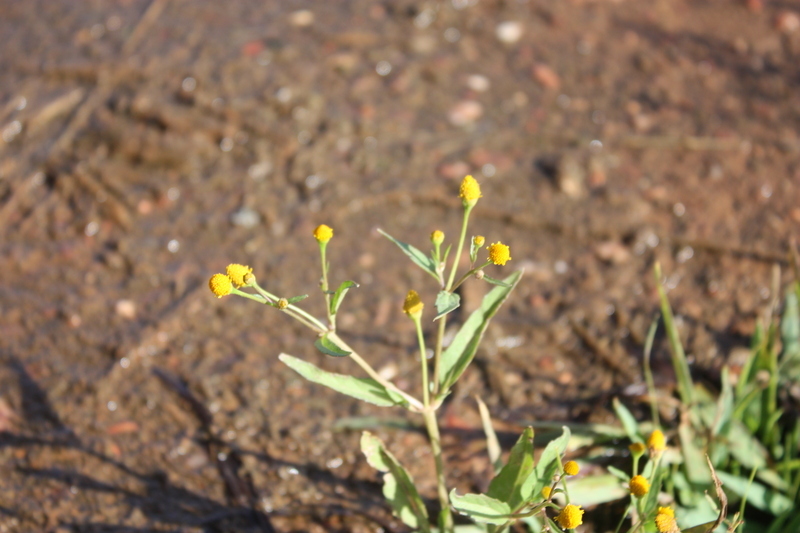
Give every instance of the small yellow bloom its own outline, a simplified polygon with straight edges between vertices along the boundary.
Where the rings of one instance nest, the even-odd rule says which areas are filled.
[[[582,524],[582,518],[584,511],[578,506],[571,504],[567,504],[557,516],[556,520],[562,529],[572,529]]]
[[[578,474],[580,470],[580,468],[577,462],[572,460],[567,462],[563,465],[565,475],[574,476]]]
[[[441,231],[440,230],[436,230],[431,233],[430,239],[434,245],[441,245],[443,242],[445,238],[445,234]]]
[[[486,237],[478,235],[480,236],[475,236],[473,239],[473,243],[476,248],[478,248],[482,247],[485,242],[485,238]]]
[[[487,247],[489,254],[488,260],[492,262],[493,264],[502,266],[506,264],[507,261],[511,260],[510,253],[510,249],[507,245],[497,242]]]
[[[219,298],[231,294],[233,287],[233,283],[230,277],[224,274],[218,273],[212,276],[209,281],[209,287],[213,294]]]
[[[651,454],[656,454],[662,452],[666,449],[666,440],[664,435],[662,431],[657,429],[652,432],[648,439],[647,444],[650,450]]]
[[[424,304],[421,300],[417,292],[413,290],[409,290],[404,301],[403,310],[409,317],[419,317],[422,313],[424,306]]]
[[[542,489],[541,494],[544,498],[545,499],[549,499],[552,493],[552,488],[549,486],[544,486]]]
[[[460,188],[460,193],[459,195],[462,201],[465,206],[474,206],[478,199],[482,197],[480,187],[477,181],[471,175],[467,175],[462,181]]]
[[[649,492],[650,485],[646,478],[640,475],[637,475],[630,479],[629,487],[630,493],[639,498],[643,497],[645,495]]]
[[[629,448],[630,452],[635,456],[641,456],[644,452],[646,448],[644,444],[640,442],[635,442],[631,444],[630,443]]]
[[[226,269],[227,276],[229,277],[236,288],[239,288],[247,284],[245,278],[247,275],[252,273],[252,268],[239,264],[229,264]]]
[[[289,305],[289,301],[285,298],[280,298],[277,303],[277,307],[281,310],[286,309]]]
[[[313,233],[316,240],[321,243],[327,243],[332,238],[334,233],[332,228],[324,224],[317,226]]]
[[[680,531],[676,521],[674,511],[669,507],[659,507],[655,519],[656,526],[659,533],[679,533]]]

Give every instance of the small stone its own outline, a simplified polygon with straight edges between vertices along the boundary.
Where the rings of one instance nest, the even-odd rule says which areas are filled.
[[[295,27],[308,27],[314,23],[314,13],[309,10],[299,10],[291,13],[289,20],[291,25]]]
[[[565,155],[559,161],[556,170],[556,178],[559,189],[565,194],[572,198],[577,198],[585,195],[585,188],[586,174],[585,170],[579,162],[573,156]]]
[[[247,228],[251,228],[259,224],[260,220],[260,215],[254,210],[248,207],[244,207],[231,215],[231,222],[236,226]]]
[[[272,163],[268,161],[264,161],[251,165],[248,170],[248,176],[255,181],[261,181],[265,179],[273,169]]]
[[[471,89],[477,92],[486,92],[490,87],[490,82],[488,78],[482,75],[473,74],[475,75],[470,75],[467,79],[467,86]]]
[[[513,44],[520,40],[523,33],[523,27],[521,23],[516,21],[507,21],[499,24],[496,28],[496,37],[502,42],[509,44]]]
[[[483,113],[483,107],[481,103],[473,100],[462,100],[455,105],[450,111],[448,117],[451,123],[456,126],[464,126],[472,123],[479,119]]]
[[[439,166],[438,171],[440,176],[447,179],[460,180],[466,175],[470,173],[471,166],[463,161],[454,161],[456,162],[446,163]]]
[[[134,421],[129,420],[127,421],[120,422],[111,426],[106,430],[107,434],[112,435],[122,434],[129,433],[137,432],[140,430],[140,426]]]
[[[621,264],[626,262],[631,258],[631,254],[627,247],[617,241],[605,241],[594,246],[594,254],[602,261],[613,264]]]
[[[776,16],[775,25],[777,29],[785,33],[790,33],[796,31],[800,28],[800,16],[798,13],[790,11],[782,11]]]
[[[534,66],[533,71],[533,77],[535,81],[545,88],[555,90],[559,89],[561,83],[560,78],[556,72],[552,68],[547,65],[541,63]]]
[[[124,318],[129,319],[134,319],[136,315],[136,305],[134,301],[127,299],[121,299],[116,302],[115,306],[115,310],[116,314]]]

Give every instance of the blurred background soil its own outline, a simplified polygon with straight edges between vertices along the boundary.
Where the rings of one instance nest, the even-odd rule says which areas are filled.
[[[250,264],[262,285],[281,295],[312,294],[305,307],[320,312],[318,254],[311,232],[321,222],[336,229],[329,249],[333,281],[356,280],[340,318],[341,333],[387,377],[419,394],[412,325],[400,312],[404,292],[414,287],[432,304],[436,284],[376,232],[378,227],[425,250],[434,228],[455,239],[461,215],[456,189],[464,174],[476,175],[485,194],[473,214],[470,233],[510,244],[513,261],[486,273],[497,278],[523,267],[527,273],[487,333],[482,350],[442,412],[446,458],[459,491],[484,489],[490,473],[473,395],[486,399],[508,445],[528,421],[613,421],[609,400],[617,396],[642,415],[641,343],[656,311],[652,265],[660,260],[696,377],[714,384],[726,362],[736,368],[756,321],[770,300],[774,264],[788,282],[787,243],[800,229],[800,3],[787,0],[607,0],[289,1],[131,0],[70,2],[2,0],[0,9],[0,531],[405,531],[383,505],[379,480],[358,451],[359,427],[371,427],[412,471],[432,505],[435,497],[432,459],[417,420],[342,397],[305,381],[276,360],[283,350],[331,370],[359,373],[356,365],[315,352],[310,333],[279,313],[233,297],[216,300],[206,280],[231,262]],[[658,386],[674,384],[665,343],[659,334],[653,357]],[[472,281],[461,291],[466,312],[475,307],[488,286]]]

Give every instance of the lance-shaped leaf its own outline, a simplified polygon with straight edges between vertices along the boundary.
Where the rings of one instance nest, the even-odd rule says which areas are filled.
[[[488,496],[507,503],[512,510],[518,509],[526,500],[528,495],[522,495],[521,489],[524,482],[534,470],[533,447],[533,439],[534,433],[532,427],[527,427],[512,449],[506,464],[495,476],[490,483],[487,493]]]
[[[427,255],[418,249],[411,245],[400,241],[394,238],[382,230],[378,229],[379,232],[394,243],[416,264],[439,281],[439,276],[436,271],[436,266],[433,260]]]
[[[396,396],[390,395],[383,385],[372,379],[366,378],[357,378],[350,376],[333,373],[323,370],[312,364],[287,354],[280,354],[279,359],[285,364],[310,381],[323,385],[341,393],[366,402],[381,406],[405,405]]]
[[[362,435],[361,442],[361,448],[369,464],[377,470],[384,473],[383,478],[384,482],[383,493],[392,506],[395,514],[399,518],[408,526],[422,532],[430,532],[428,513],[416,489],[413,479],[392,454],[386,449],[384,444],[381,440],[370,433],[365,431]]]
[[[301,295],[288,298],[287,301],[289,304],[293,304],[308,298],[308,294],[303,294],[305,295]]]
[[[521,270],[514,273],[503,281],[510,286],[504,287],[500,286],[496,287],[486,294],[479,308],[473,312],[457,333],[451,343],[442,354],[441,365],[440,390],[447,391],[457,380],[473,359],[488,324],[518,282],[522,274]]]
[[[559,467],[560,462],[560,458],[565,452],[571,436],[571,433],[568,427],[564,426],[562,435],[547,444],[539,459],[532,473],[524,482],[521,488],[521,493],[525,499],[529,499],[539,495],[543,487],[550,484]]]
[[[460,297],[458,294],[447,291],[440,291],[437,296],[435,303],[437,314],[434,319],[434,321],[457,309],[460,305]]]
[[[612,404],[618,418],[622,424],[628,438],[633,442],[639,442],[643,444],[644,440],[639,430],[638,423],[632,413],[620,402],[618,398],[614,397],[612,401]]]
[[[484,275],[482,279],[487,282],[494,285],[507,287],[511,286],[509,284],[503,281]]]
[[[356,287],[360,286],[356,282],[352,281],[346,281],[342,282],[335,292],[334,292],[330,301],[330,315],[336,315],[341,304],[346,294],[350,288]]]
[[[322,353],[335,357],[344,357],[350,355],[351,352],[344,350],[330,340],[326,334],[316,340],[314,346]]]
[[[454,488],[450,494],[450,499],[453,506],[458,512],[469,517],[476,522],[489,524],[500,525],[504,524],[510,520],[511,510],[508,504],[500,501],[484,494],[466,494],[462,496],[458,495]]]

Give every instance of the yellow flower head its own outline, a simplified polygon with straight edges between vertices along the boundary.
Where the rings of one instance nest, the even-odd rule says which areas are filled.
[[[545,499],[549,499],[552,493],[552,488],[549,486],[544,486],[542,489],[541,494],[544,498]]]
[[[649,492],[650,485],[646,478],[640,475],[636,475],[630,479],[629,487],[630,493],[639,498],[643,497],[645,495]]]
[[[252,273],[252,268],[239,264],[229,264],[226,269],[227,276],[229,277],[235,287],[239,288],[247,284],[245,278],[247,275]]]
[[[436,231],[433,231],[430,237],[431,241],[436,245],[440,245],[443,243],[445,236],[443,232],[439,230],[434,230]]]
[[[646,449],[644,444],[640,442],[635,442],[631,444],[630,443],[629,448],[630,452],[635,456],[640,456],[644,453],[645,449]]]
[[[565,475],[573,476],[579,474],[580,468],[577,462],[571,460],[567,462],[563,465]]]
[[[289,301],[285,298],[280,298],[277,303],[277,307],[281,310],[286,309],[289,305]]]
[[[460,193],[459,195],[462,201],[465,206],[474,206],[478,199],[482,197],[480,187],[477,181],[471,175],[467,175],[462,181],[460,188]]]
[[[228,295],[232,292],[233,284],[231,278],[224,274],[218,273],[212,276],[209,281],[209,287],[213,294],[219,298]]]
[[[666,449],[666,440],[664,435],[662,431],[657,429],[652,432],[647,441],[647,445],[650,450],[651,454],[656,454],[662,452]]]
[[[679,533],[680,530],[676,521],[674,511],[669,507],[659,507],[655,519],[656,528],[659,533]]]
[[[334,233],[332,228],[324,224],[317,226],[313,233],[316,240],[321,243],[327,243],[332,238]]]
[[[506,264],[506,262],[512,259],[510,256],[510,249],[507,245],[497,242],[487,247],[489,254],[488,260],[492,262],[493,264],[502,266]]]
[[[408,316],[413,317],[419,317],[422,313],[424,307],[424,303],[421,300],[417,292],[413,290],[409,290],[404,301],[403,310]]]
[[[582,518],[584,511],[579,506],[571,504],[567,504],[557,516],[556,520],[562,529],[572,529],[582,524]]]
[[[482,247],[485,242],[485,238],[486,237],[478,235],[480,236],[475,236],[473,239],[473,243],[476,248],[478,248]]]

